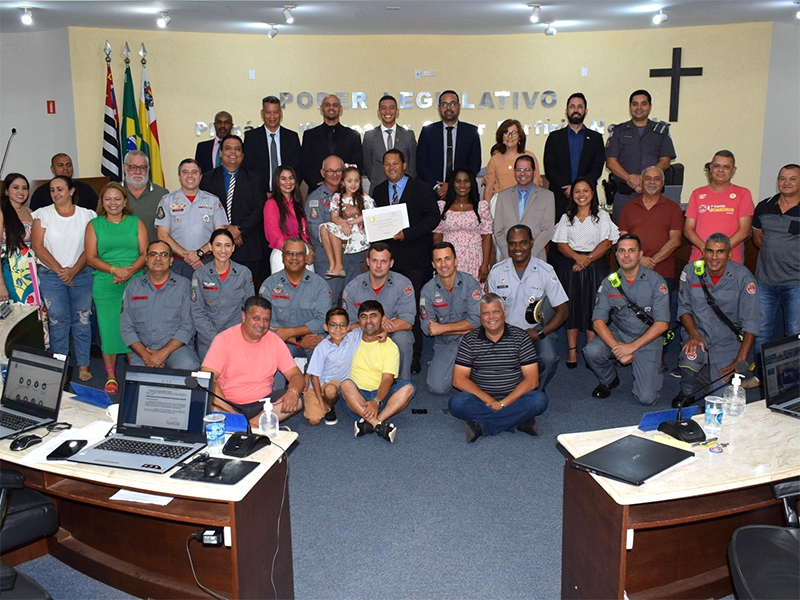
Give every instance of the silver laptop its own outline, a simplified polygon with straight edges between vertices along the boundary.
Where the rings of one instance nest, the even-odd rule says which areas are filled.
[[[76,462],[158,473],[164,473],[206,446],[206,438],[203,418],[208,413],[211,397],[207,390],[213,387],[211,373],[129,366],[124,371],[121,385],[119,415],[115,433],[81,451],[67,460]],[[196,376],[201,385],[195,389],[186,386],[186,378],[190,375]]]
[[[10,437],[29,430],[44,426],[57,421],[63,387],[65,382],[68,360],[67,356],[54,354],[46,351],[16,345],[12,347],[8,362],[7,372],[0,401],[0,439]]]
[[[763,344],[761,351],[763,382],[766,404],[770,410],[798,418],[800,418],[800,335],[796,335],[772,341]]]

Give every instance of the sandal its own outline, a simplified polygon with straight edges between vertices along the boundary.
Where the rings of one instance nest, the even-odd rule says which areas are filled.
[[[347,277],[346,271],[342,270],[340,271],[333,271],[332,273],[332,277],[337,278],[346,278],[346,275]]]
[[[113,378],[109,378],[106,383],[104,388],[104,392],[110,395],[114,395],[119,393],[118,384],[117,380]]]
[[[325,272],[324,278],[327,280],[331,279],[338,276],[335,273],[335,271],[333,271],[329,270]]]
[[[78,376],[80,381],[88,381],[92,379],[92,374],[88,367],[79,367],[79,371]]]
[[[577,360],[574,362],[566,361],[566,365],[568,369],[575,369],[577,366]],[[577,347],[570,347],[569,346],[568,351],[572,351],[573,350],[577,351]]]

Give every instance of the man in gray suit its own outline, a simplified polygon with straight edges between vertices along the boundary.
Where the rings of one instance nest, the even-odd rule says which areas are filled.
[[[546,247],[553,237],[555,226],[555,200],[552,192],[533,184],[534,168],[533,156],[521,155],[515,160],[515,177],[517,184],[498,193],[494,209],[494,225],[493,230],[494,240],[500,254],[498,261],[508,258],[506,236],[508,229],[517,224],[524,224],[530,228],[533,234],[534,242],[531,252],[532,256],[543,261],[547,260]]]
[[[413,130],[403,128],[396,123],[399,112],[397,100],[393,96],[385,95],[379,101],[377,114],[381,122],[379,126],[365,133],[363,140],[364,169],[370,181],[370,190],[387,179],[383,169],[383,156],[386,151],[395,148],[400,150],[407,159],[407,165],[405,173],[412,178],[416,178],[416,139]]]

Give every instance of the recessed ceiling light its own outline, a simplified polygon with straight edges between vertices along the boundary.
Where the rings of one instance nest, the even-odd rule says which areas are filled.
[[[32,25],[33,21],[31,9],[29,8],[23,8],[23,13],[21,16],[21,22],[25,25]]]
[[[390,6],[385,9],[388,11],[399,11],[401,7],[397,6]]]
[[[527,5],[532,9],[532,12],[529,20],[533,23],[538,23],[540,19],[541,10],[541,6],[538,4],[531,4]]]

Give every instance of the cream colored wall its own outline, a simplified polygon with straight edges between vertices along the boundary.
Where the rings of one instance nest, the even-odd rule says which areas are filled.
[[[559,104],[554,108],[521,108],[462,110],[462,120],[488,125],[482,141],[485,165],[498,120],[513,117],[528,125],[546,119],[560,123],[568,94],[582,90],[589,100],[589,117],[611,123],[626,121],[628,93],[643,86],[654,98],[653,118],[668,119],[669,79],[650,79],[648,69],[670,67],[673,46],[683,47],[683,66],[703,66],[704,75],[682,79],[679,121],[671,126],[679,161],[686,165],[686,187],[690,190],[705,183],[701,169],[717,149],[728,148],[737,155],[737,183],[758,190],[770,49],[771,24],[760,23],[724,26],[574,34],[510,36],[310,36],[222,35],[70,28],[70,45],[79,157],[85,175],[99,174],[105,73],[103,45],[107,38],[114,49],[112,69],[121,106],[124,65],[121,50],[126,40],[135,53],[143,41],[148,49],[148,69],[154,93],[167,184],[175,186],[177,163],[193,153],[197,140],[194,121],[211,121],[217,109],[230,110],[237,125],[259,124],[260,97],[281,92],[367,92],[368,110],[345,110],[341,121],[346,124],[377,124],[376,103],[382,93],[437,91],[452,87],[467,94],[476,107],[483,91],[557,91]],[[302,123],[321,120],[316,109],[301,110],[295,103],[285,110],[284,125],[295,130]],[[399,121],[419,132],[422,122],[439,118],[434,109],[415,108],[403,111]],[[541,158],[546,136],[530,135],[528,147]],[[138,96],[141,68],[138,55],[132,56],[132,70]],[[414,69],[436,71],[436,76],[414,80]],[[255,80],[248,80],[248,70],[255,69]],[[581,77],[581,67],[588,67],[588,77]]]

